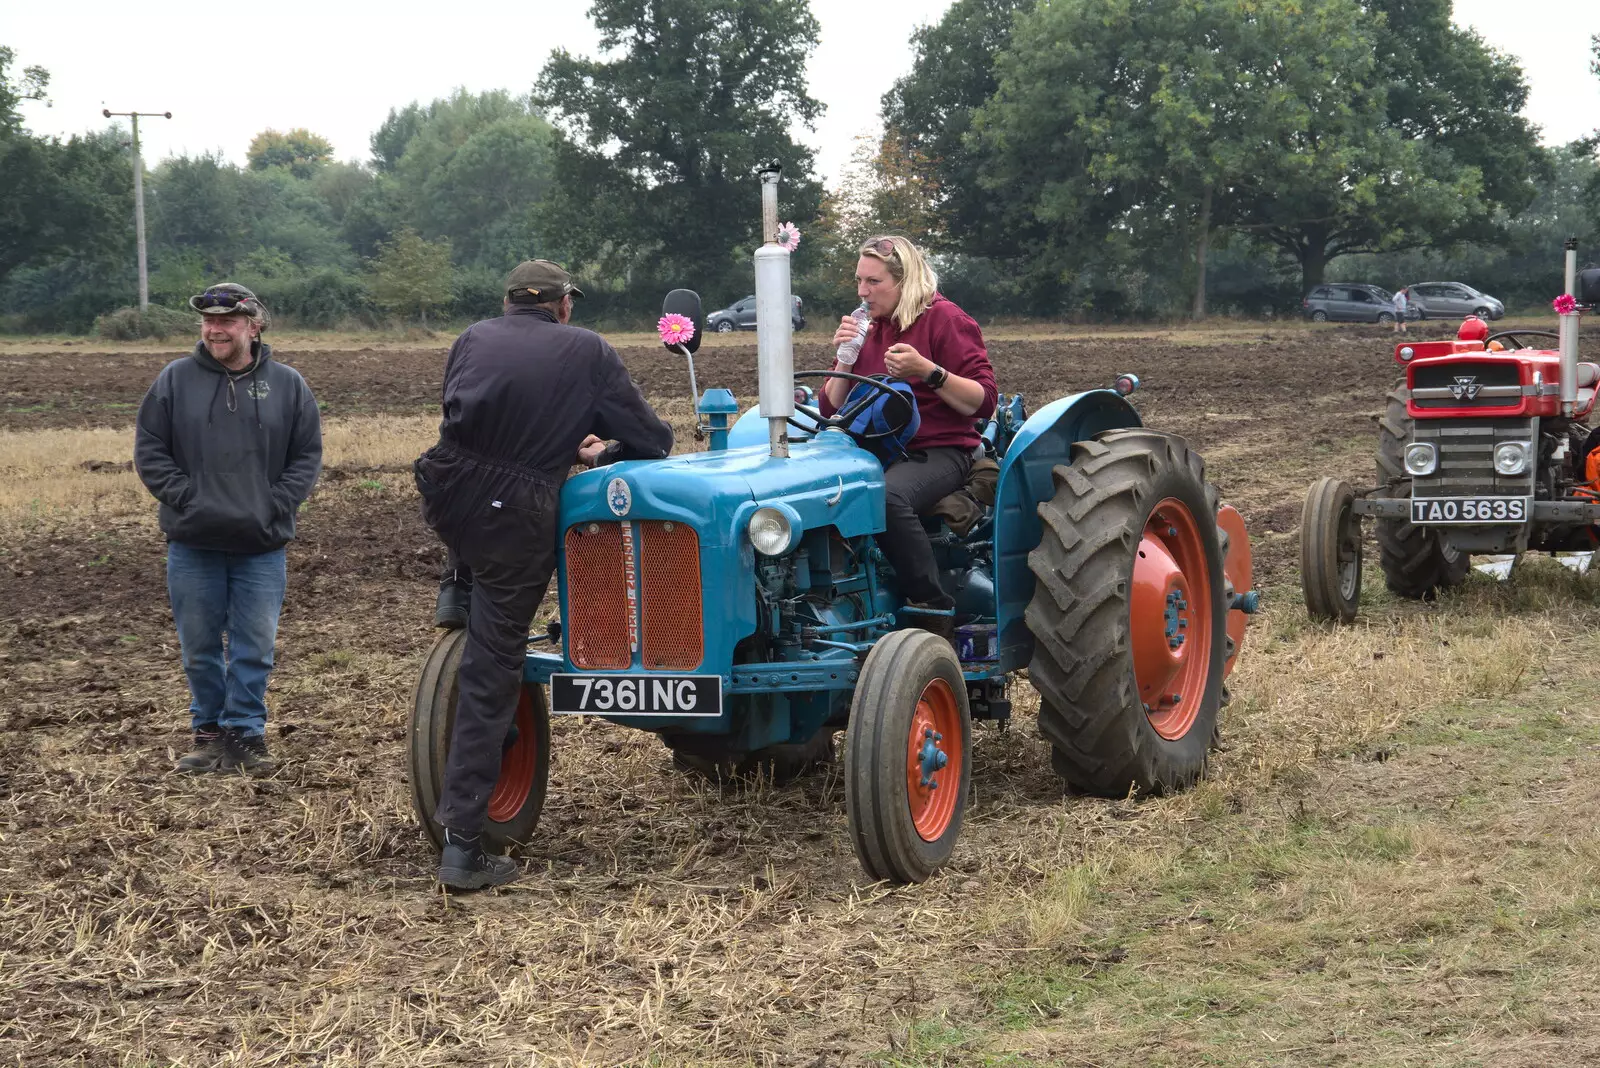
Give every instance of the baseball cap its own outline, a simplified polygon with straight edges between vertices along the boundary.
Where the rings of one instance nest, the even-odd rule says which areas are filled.
[[[569,294],[583,298],[584,292],[572,284],[570,274],[558,264],[544,259],[536,259],[522,262],[512,270],[506,281],[506,296],[513,299],[528,297],[539,302],[554,300]]]

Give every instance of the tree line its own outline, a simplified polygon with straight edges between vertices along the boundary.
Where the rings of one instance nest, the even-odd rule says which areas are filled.
[[[174,309],[207,282],[226,277],[257,289],[280,317],[307,327],[494,314],[506,270],[533,255],[563,261],[585,280],[587,318],[641,322],[669,287],[691,285],[715,305],[750,291],[748,255],[758,241],[753,170],[771,158],[785,164],[782,212],[807,234],[795,259],[796,290],[822,314],[850,305],[855,242],[875,231],[902,232],[935,250],[946,292],[976,313],[1104,319],[1231,313],[1292,314],[1305,290],[1331,277],[1398,285],[1431,277],[1464,279],[1514,304],[1548,299],[1562,238],[1576,232],[1589,252],[1600,233],[1600,171],[1594,138],[1546,149],[1524,115],[1528,85],[1515,60],[1452,22],[1448,0],[957,0],[939,22],[915,31],[913,66],[882,99],[883,134],[862,144],[838,189],[823,189],[810,151],[793,137],[823,110],[807,90],[805,65],[820,32],[806,0],[595,0],[589,12],[601,34],[600,59],[554,51],[528,92],[465,93],[391,109],[362,162],[335,162],[329,142],[310,130],[262,131],[239,166],[213,155],[171,157],[151,166],[146,183],[152,302]],[[0,48],[0,325],[16,329],[81,329],[135,295],[130,155],[119,127],[65,140],[32,136],[22,125],[20,103],[46,95],[49,75]]]

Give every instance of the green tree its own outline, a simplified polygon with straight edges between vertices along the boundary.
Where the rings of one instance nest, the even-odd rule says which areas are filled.
[[[18,77],[7,73],[15,61],[15,52],[8,47],[0,46],[0,136],[18,133],[23,128],[19,106],[23,101],[44,99],[49,80],[48,72],[39,66],[31,66],[23,69]]]
[[[589,11],[611,60],[580,59],[559,48],[550,58],[536,86],[535,96],[569,138],[558,154],[560,239],[588,264],[603,264],[614,274],[653,275],[650,280],[745,291],[749,283],[743,252],[759,242],[757,196],[752,176],[759,163],[776,159],[784,165],[783,216],[807,224],[817,216],[822,191],[812,175],[812,153],[789,137],[792,123],[813,124],[823,107],[806,92],[805,64],[818,39],[818,25],[805,0],[595,0]]]
[[[303,128],[296,128],[285,133],[270,128],[256,135],[247,149],[247,160],[251,169],[264,170],[270,167],[286,167],[296,178],[309,179],[317,169],[331,158],[334,148],[326,139]]]
[[[396,233],[392,240],[381,244],[372,264],[372,295],[377,304],[397,315],[417,314],[422,325],[426,326],[428,310],[448,303],[452,295],[453,273],[450,244],[447,239],[431,242],[425,240],[408,227]]]
[[[346,222],[347,231],[357,245],[377,231],[409,225],[428,238],[448,238],[459,262],[502,270],[531,255],[547,254],[537,226],[552,180],[555,131],[525,100],[500,90],[474,94],[459,90],[450,97],[393,111],[372,140],[377,183]]]
[[[986,103],[998,88],[994,59],[1009,47],[1016,14],[1033,10],[1036,0],[955,0],[938,23],[918,28],[911,37],[914,55],[911,71],[897,80],[881,101],[886,130],[898,144],[888,159],[915,157],[943,224],[927,236],[949,249],[971,251],[998,251],[1006,248],[1016,235],[1001,220],[1000,207],[979,182],[979,172],[985,157],[980,145],[970,137],[973,114]]]

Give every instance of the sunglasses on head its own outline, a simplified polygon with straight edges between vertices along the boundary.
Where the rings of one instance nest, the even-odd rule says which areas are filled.
[[[231,291],[217,290],[208,290],[198,298],[198,308],[203,309],[213,307],[220,307],[230,309],[235,308],[249,299]]]
[[[872,250],[884,257],[893,257],[898,258],[898,252],[894,242],[888,238],[880,238],[867,242],[863,247],[863,251]]]

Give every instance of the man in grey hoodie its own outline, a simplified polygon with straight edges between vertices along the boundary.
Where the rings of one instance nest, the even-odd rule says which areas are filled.
[[[267,315],[259,299],[243,286],[221,282],[189,300],[201,317],[201,338],[190,355],[166,365],[144,398],[138,412],[134,463],[143,482],[160,503],[158,521],[168,540],[168,589],[190,690],[193,749],[178,761],[179,772],[262,771],[272,767],[265,736],[267,682],[273,665],[276,631],[286,586],[286,544],[294,537],[296,513],[321,472],[320,413],[310,389],[296,370],[272,360],[270,347],[260,341]]]

